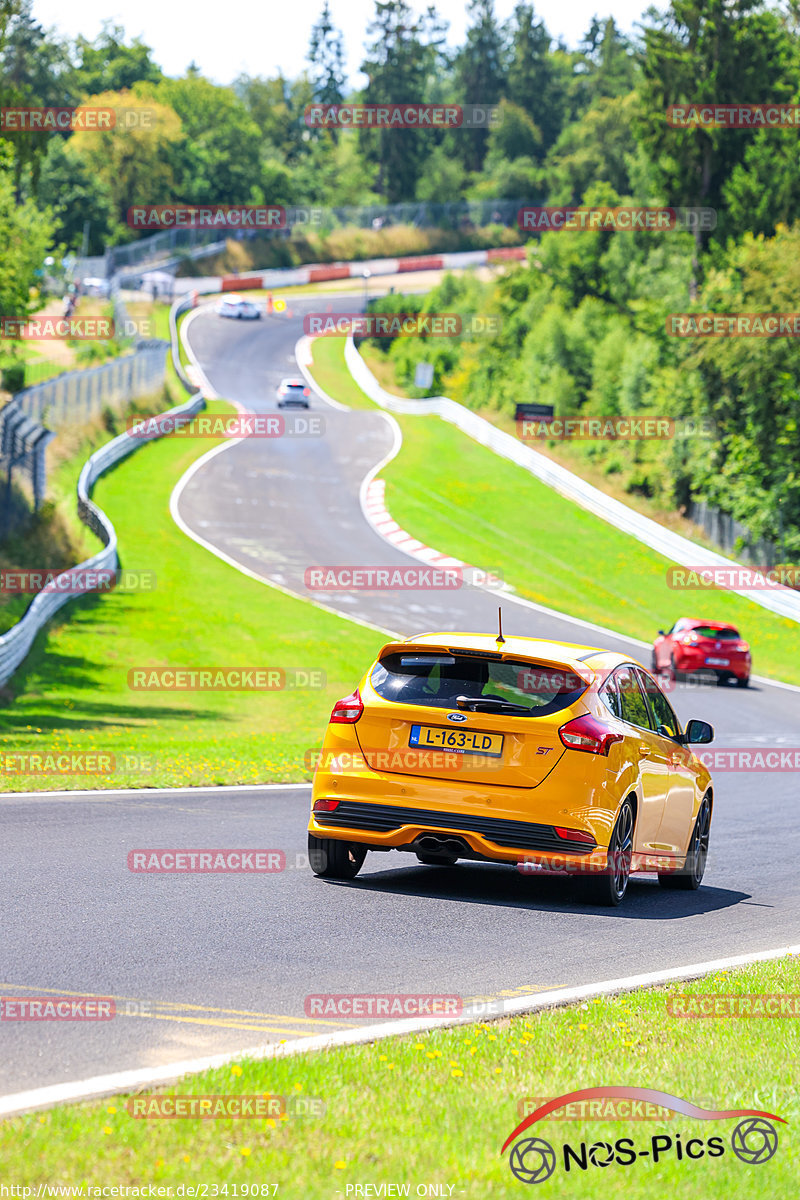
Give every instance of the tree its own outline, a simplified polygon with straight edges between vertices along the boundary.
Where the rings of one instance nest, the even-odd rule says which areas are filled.
[[[0,312],[21,318],[31,311],[31,292],[53,236],[53,224],[49,213],[40,209],[30,200],[20,203],[15,195],[11,152],[7,146],[0,146]]]
[[[129,89],[139,82],[157,83],[164,75],[152,58],[152,50],[137,37],[126,45],[124,28],[109,21],[104,21],[101,34],[92,42],[80,36],[76,40],[77,65],[76,78],[80,90],[87,95]]]
[[[793,91],[793,68],[795,57],[790,36],[778,13],[763,8],[760,0],[673,0],[662,15],[650,9],[642,65],[641,114],[635,131],[655,167],[667,203],[678,206],[722,208],[724,183],[747,154],[749,137],[744,131],[702,127],[674,128],[667,123],[666,112],[670,105],[734,103],[765,96],[773,103],[790,99]],[[696,230],[695,293],[705,234]],[[720,211],[715,239],[723,240],[729,232],[724,211]]]
[[[327,104],[340,104],[343,98],[346,79],[344,42],[341,32],[333,25],[328,0],[325,0],[320,17],[312,28],[307,58],[312,69],[313,100],[318,103]]]
[[[494,0],[469,0],[468,11],[473,22],[467,32],[466,42],[455,57],[454,70],[458,98],[462,104],[496,105],[502,95],[505,83],[504,38],[494,12]],[[461,160],[468,171],[481,171],[486,153],[489,133],[487,128],[461,130],[458,144]]]
[[[122,108],[141,111],[140,123],[122,132],[118,129],[92,131],[84,130],[73,133],[67,142],[69,155],[81,159],[82,169],[105,185],[112,199],[118,235],[127,227],[127,209],[132,206],[168,203],[177,199],[175,184],[175,161],[183,139],[180,119],[174,110],[151,95],[107,92],[88,98],[87,103],[104,108]]]
[[[78,102],[67,44],[44,30],[33,18],[31,0],[21,0],[20,5],[9,5],[10,12],[0,46],[0,102],[4,106],[43,105],[69,106]],[[14,147],[14,172],[17,195],[21,198],[23,176],[29,170],[32,186],[35,191],[41,162],[51,137],[50,133],[21,131],[9,135]]]
[[[550,53],[551,39],[543,23],[537,20],[533,6],[527,3],[518,3],[515,9],[510,29],[510,58],[507,73],[506,98],[525,111],[543,135],[538,157],[543,156],[556,140],[565,121],[565,94],[563,65]]]
[[[39,202],[50,209],[54,216],[54,238],[70,251],[81,252],[85,223],[89,224],[89,255],[102,255],[106,246],[118,231],[114,202],[108,182],[98,176],[92,165],[70,147],[70,141],[54,136],[49,143],[47,153],[43,161],[37,196]]]
[[[430,78],[435,74],[446,27],[438,18],[433,7],[417,19],[406,0],[376,0],[376,14],[367,31],[373,39],[361,68],[369,79],[362,98],[366,104],[404,104],[425,102]],[[360,144],[368,159],[378,165],[378,190],[391,203],[413,198],[423,162],[435,141],[430,133],[415,129],[386,128],[374,131],[365,128],[360,131]]]
[[[184,137],[173,145],[168,161],[174,176],[175,198],[185,203],[217,203],[240,204],[258,201],[261,182],[261,136],[257,125],[233,89],[216,85],[200,76],[187,75],[180,79],[166,79],[153,87],[136,89],[142,97],[148,92],[162,105],[177,114]]]

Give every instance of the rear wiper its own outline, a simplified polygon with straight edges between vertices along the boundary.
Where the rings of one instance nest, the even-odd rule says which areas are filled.
[[[517,713],[523,715],[530,715],[530,708],[503,700],[486,697],[479,697],[457,696],[456,703],[458,709],[478,712],[483,711],[493,712],[491,711]]]

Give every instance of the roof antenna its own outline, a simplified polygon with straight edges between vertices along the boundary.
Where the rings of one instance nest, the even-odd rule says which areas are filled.
[[[501,606],[498,606],[498,626],[499,630],[496,642],[497,646],[504,645],[506,640],[503,636],[502,629],[502,611]]]

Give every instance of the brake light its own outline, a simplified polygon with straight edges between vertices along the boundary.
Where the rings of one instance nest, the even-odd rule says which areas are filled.
[[[338,799],[320,798],[314,802],[313,811],[318,812],[329,812],[336,809],[340,802]]]
[[[693,633],[684,636],[680,640],[681,644],[687,646],[696,644],[698,640],[697,635]]]
[[[359,690],[355,688],[354,692],[336,702],[330,715],[330,723],[356,723],[363,713],[364,709]]]
[[[583,842],[594,846],[596,843],[594,838],[591,834],[581,830],[555,826],[555,831],[559,837],[569,840]]]
[[[303,389],[303,392],[304,396],[309,396],[311,391],[307,387]]]
[[[612,745],[623,740],[622,735],[611,731],[595,717],[588,714],[570,720],[558,730],[561,743],[567,748],[607,756]]]

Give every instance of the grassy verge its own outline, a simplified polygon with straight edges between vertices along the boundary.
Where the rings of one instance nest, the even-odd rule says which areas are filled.
[[[737,1119],[707,1121],[679,1116],[646,1120],[546,1118],[524,1135],[545,1138],[556,1151],[556,1171],[535,1193],[547,1197],[614,1197],[741,1200],[795,1195],[800,1158],[796,1128],[800,1107],[794,1082],[800,1063],[793,1019],[683,1019],[670,1016],[667,1004],[679,994],[797,993],[800,989],[797,961],[790,958],[667,988],[628,994],[537,1014],[269,1062],[248,1061],[187,1078],[161,1094],[201,1096],[233,1094],[317,1098],[326,1106],[324,1116],[201,1121],[133,1119],[123,1097],[14,1118],[0,1125],[0,1149],[7,1183],[168,1184],[195,1184],[277,1185],[277,1195],[287,1200],[381,1193],[347,1190],[357,1185],[408,1184],[413,1197],[421,1185],[446,1185],[438,1195],[481,1199],[525,1194],[499,1149],[520,1120],[527,1098],[559,1096],[581,1088],[619,1085],[659,1090],[710,1109],[764,1109],[789,1121],[778,1125],[779,1147],[771,1161],[751,1166],[733,1155],[730,1139]],[[658,1160],[638,1158],[635,1164],[564,1170],[562,1147],[632,1138],[637,1151],[650,1148],[652,1136],[672,1137],[673,1147]],[[677,1158],[677,1133],[682,1139],[720,1137],[726,1149],[721,1157]]]
[[[0,712],[1,749],[55,754],[97,752],[114,756],[114,771],[90,777],[5,775],[3,784],[8,790],[238,783],[310,779],[305,752],[318,745],[333,700],[348,691],[384,639],[378,633],[349,624],[344,638],[341,619],[241,575],[178,532],[169,513],[169,495],[183,472],[215,442],[168,438],[144,446],[99,480],[93,495],[117,528],[122,566],[154,573],[155,589],[72,600],[58,622],[38,638],[34,650],[8,685],[15,695],[14,704]],[[163,667],[322,670],[326,676],[325,687],[271,691],[140,691],[128,687],[128,670],[135,667]],[[231,411],[222,403],[211,405],[209,411]]]
[[[682,615],[722,619],[738,625],[752,647],[755,672],[800,685],[800,625],[767,612],[749,600],[727,592],[677,591],[666,586],[668,560],[541,484],[524,469],[502,459],[436,417],[399,417],[404,441],[399,455],[385,468],[387,508],[396,521],[417,539],[471,563],[498,573],[524,597],[649,642]],[[345,365],[343,342],[330,338],[314,342],[314,375],[331,395],[348,403],[355,387]]]

